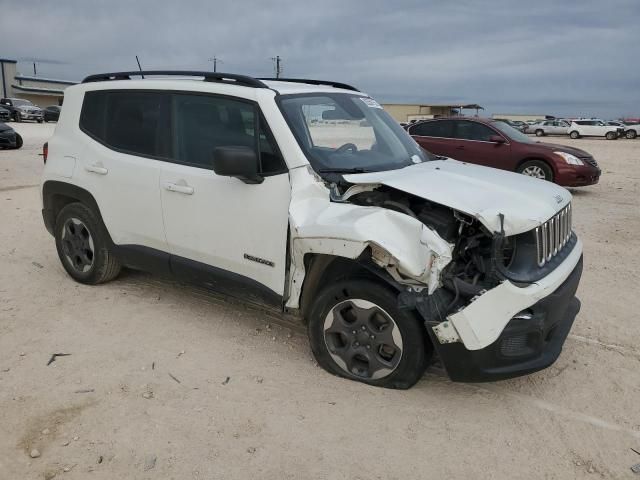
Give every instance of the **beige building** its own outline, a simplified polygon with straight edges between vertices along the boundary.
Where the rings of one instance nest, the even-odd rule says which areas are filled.
[[[419,120],[445,116],[464,115],[464,109],[474,109],[477,116],[478,110],[485,110],[477,104],[450,104],[446,105],[442,104],[382,104],[383,108],[398,122],[409,122],[413,120]]]
[[[493,119],[498,119],[514,121],[520,121],[524,122],[531,121],[543,120],[551,118],[555,118],[550,116],[542,114],[518,114],[500,113],[491,114]]]
[[[67,87],[76,83],[71,81],[53,79],[36,76],[21,75],[17,71],[17,62],[14,60],[0,59],[0,98],[19,98],[28,100],[37,105],[44,108],[51,105],[61,105],[64,97],[64,91]]]

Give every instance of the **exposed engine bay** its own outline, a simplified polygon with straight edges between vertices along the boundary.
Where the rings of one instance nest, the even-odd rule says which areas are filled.
[[[452,260],[442,273],[441,280],[445,291],[439,291],[437,295],[440,305],[438,309],[440,317],[466,304],[475,297],[496,286],[508,276],[507,269],[513,260],[515,252],[515,241],[498,233],[492,235],[477,219],[449,208],[413,195],[385,186],[380,186],[375,189],[343,196],[348,198],[347,202],[359,205],[385,208],[404,213],[417,219],[436,232],[445,240],[454,245]]]

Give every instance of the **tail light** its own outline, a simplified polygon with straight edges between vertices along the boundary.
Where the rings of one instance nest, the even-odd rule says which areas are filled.
[[[48,142],[45,142],[43,146],[43,155],[44,163],[46,164],[47,159],[48,155]]]

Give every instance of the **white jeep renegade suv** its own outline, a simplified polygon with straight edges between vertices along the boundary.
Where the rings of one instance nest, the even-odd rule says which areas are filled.
[[[123,266],[175,276],[299,315],[307,324],[312,351],[320,364],[331,373],[379,386],[405,389],[417,382],[435,353],[453,381],[476,381],[506,378],[543,369],[557,359],[581,303],[574,297],[582,271],[582,243],[571,230],[571,196],[565,189],[545,181],[434,156],[420,148],[374,99],[343,83],[295,79],[263,80],[237,75],[201,72],[144,72],[145,79],[132,79],[139,71],[91,76],[65,91],[65,105],[54,135],[46,147],[42,194],[44,223],[55,239],[59,258],[71,278],[94,285],[115,278]]]

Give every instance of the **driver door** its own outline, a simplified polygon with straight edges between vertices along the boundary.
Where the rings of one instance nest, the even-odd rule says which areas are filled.
[[[243,295],[260,290],[271,298],[281,298],[284,293],[290,188],[288,171],[257,105],[245,99],[198,94],[176,93],[172,95],[172,163],[165,163],[161,173],[160,185],[166,236],[171,255],[171,266],[174,273],[226,290],[229,286]],[[224,146],[242,146],[255,148],[261,163],[261,172],[265,180],[259,184],[247,184],[236,178],[215,175],[212,166],[214,148]]]

